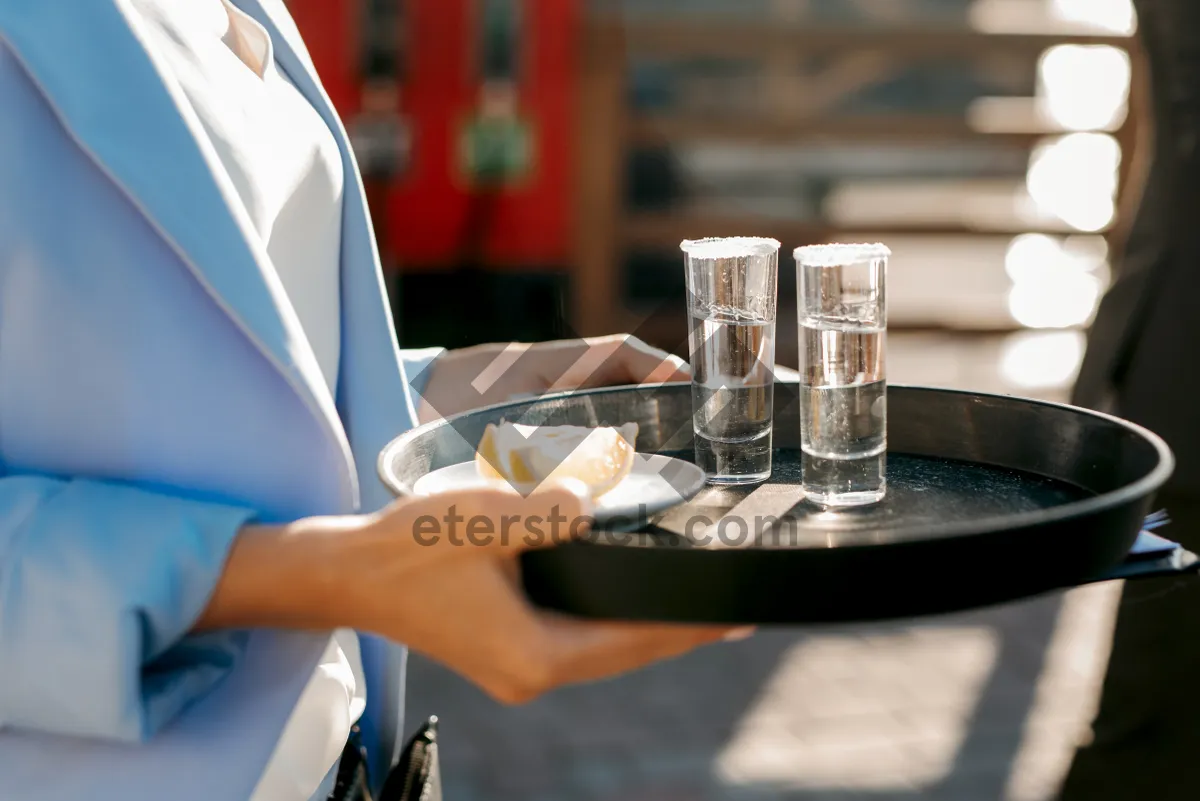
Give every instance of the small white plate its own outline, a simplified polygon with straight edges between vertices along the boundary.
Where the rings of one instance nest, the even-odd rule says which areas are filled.
[[[604,524],[617,520],[632,522],[666,510],[693,498],[705,485],[704,471],[692,463],[662,455],[637,453],[629,476],[608,492],[596,500],[593,514],[597,524]],[[495,486],[495,481],[480,476],[473,461],[448,466],[424,475],[413,486],[414,495],[425,495],[474,487]]]

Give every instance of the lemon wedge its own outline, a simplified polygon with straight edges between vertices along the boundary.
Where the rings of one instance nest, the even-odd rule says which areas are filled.
[[[630,473],[633,467],[638,424],[630,423],[617,427],[538,426],[504,423],[488,425],[477,449],[475,461],[478,472],[484,478],[495,480],[503,479],[519,491],[530,492],[547,479],[577,479],[587,486],[593,498],[598,498],[612,489]]]

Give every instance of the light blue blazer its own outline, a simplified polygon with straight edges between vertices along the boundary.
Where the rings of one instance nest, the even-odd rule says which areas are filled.
[[[341,258],[343,349],[336,397],[331,396],[271,266],[186,101],[143,42],[132,0],[3,0],[0,4],[0,799],[229,801],[248,798],[326,644],[327,634],[268,632],[185,637],[209,597],[234,536],[242,524],[381,508],[389,499],[373,468],[379,449],[416,420],[411,380],[438,352],[398,350],[358,171],[345,135],[282,0],[235,0],[271,32],[278,61],[336,134],[347,175]],[[404,650],[378,640],[362,638],[369,704],[364,723],[375,760],[386,761],[395,746],[402,713]]]

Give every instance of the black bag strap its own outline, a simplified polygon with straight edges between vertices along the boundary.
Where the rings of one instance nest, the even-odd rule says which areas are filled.
[[[335,787],[328,801],[442,801],[441,777],[437,743],[438,719],[432,715],[407,743],[396,764],[390,772],[378,797],[371,795],[365,750],[361,745],[358,727],[354,727],[342,755]]]
[[[390,773],[377,801],[442,801],[441,779],[438,752],[438,718],[432,715],[408,742],[395,766]]]

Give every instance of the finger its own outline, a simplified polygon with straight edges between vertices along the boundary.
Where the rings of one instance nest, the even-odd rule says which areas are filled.
[[[619,344],[605,364],[611,369],[610,380],[619,380],[635,384],[654,384],[677,380],[686,380],[691,377],[686,362],[678,356],[652,346],[637,337],[630,335],[618,335]]]
[[[690,374],[685,361],[677,356],[653,347],[636,337],[625,334],[585,339],[586,347],[575,362],[555,383],[554,388],[561,390],[582,387],[596,387],[617,384],[656,384],[672,381],[689,380]]]
[[[636,366],[630,368],[635,378],[635,383],[650,385],[674,382],[688,381],[692,378],[690,368],[685,360],[673,354],[667,354],[666,358],[644,378],[636,381]]]
[[[445,554],[448,548],[465,555],[489,551],[517,553],[533,548],[554,546],[579,537],[589,531],[593,522],[591,501],[586,486],[577,480],[547,481],[527,497],[505,486],[456,490],[402,501],[384,513],[386,528],[427,549],[431,555]]]
[[[543,615],[550,638],[555,684],[591,681],[614,676],[643,667],[652,663],[680,656],[702,646],[745,634],[745,628],[725,626],[689,626],[662,624],[639,624],[582,622]]]
[[[653,384],[690,379],[690,371],[685,360],[675,355],[649,345],[637,337],[629,336],[615,354],[614,365],[630,383],[645,384]]]

